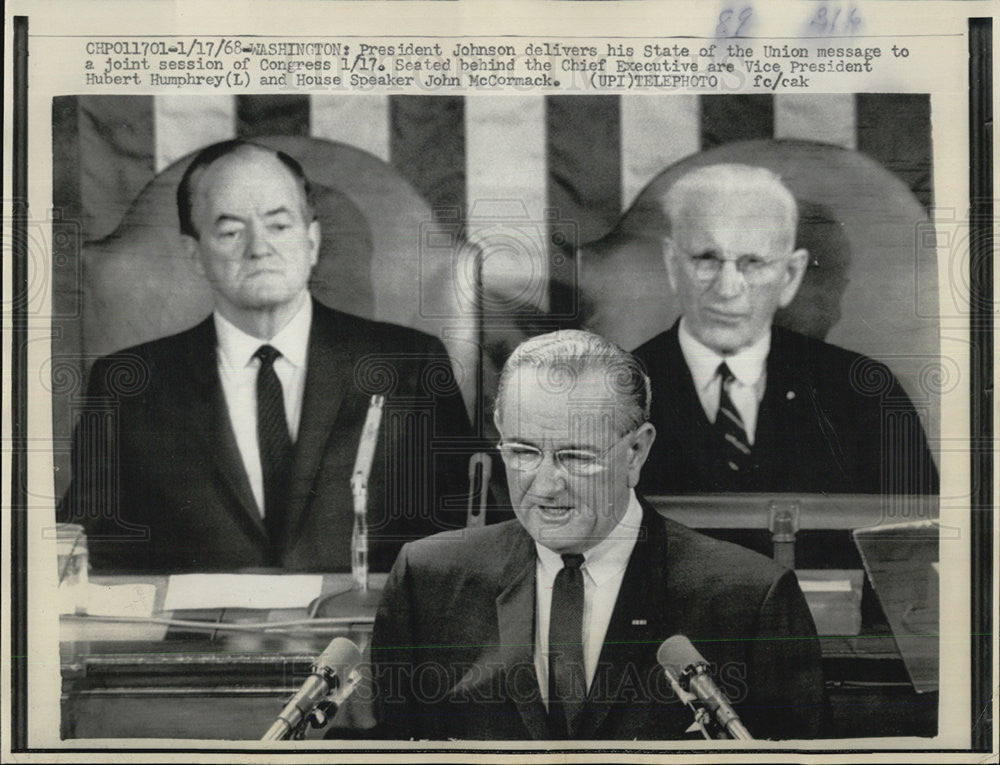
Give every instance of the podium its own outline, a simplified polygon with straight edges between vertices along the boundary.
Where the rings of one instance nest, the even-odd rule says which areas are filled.
[[[313,661],[336,635],[346,636],[366,650],[385,575],[372,574],[369,595],[351,592],[351,574],[323,575],[322,600],[314,604],[315,616],[339,620],[328,628],[284,634],[230,631],[226,623],[290,621],[309,618],[309,608],[261,612],[234,609],[162,613],[168,577],[92,576],[94,582],[113,584],[142,581],[156,586],[155,616],[201,622],[197,628],[91,622],[84,617],[63,617],[61,633],[61,733],[64,738],[159,738],[257,740],[308,675]],[[913,677],[893,628],[893,614],[880,606],[878,596],[868,588],[861,603],[858,622],[825,631],[820,640],[829,705],[828,739],[888,736],[931,736],[937,732],[937,628],[923,630],[924,656],[931,662]],[[856,562],[853,576],[860,580],[863,565],[850,536],[857,529],[876,529],[885,521],[886,507],[880,497],[799,497],[790,528],[783,519],[779,535],[793,537],[793,560],[801,556],[800,546],[814,532],[839,534]],[[761,495],[650,498],[660,512],[702,531],[736,534],[746,529],[760,531],[767,546],[772,545],[775,497]],[[373,722],[369,713],[350,704],[354,716],[334,718],[332,725],[362,737]],[[926,628],[927,610],[910,609],[905,618]],[[818,578],[844,579],[838,568],[821,569]],[[935,599],[930,581],[924,578],[924,604]],[[779,498],[778,511],[786,512],[790,498]],[[926,508],[929,498],[922,498],[911,507]],[[933,548],[923,544],[923,555],[933,555]]]

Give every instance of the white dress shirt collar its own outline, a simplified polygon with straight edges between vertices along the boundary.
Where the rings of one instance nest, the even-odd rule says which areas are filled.
[[[601,586],[611,577],[624,571],[638,537],[643,515],[642,508],[633,489],[630,493],[629,503],[625,514],[609,535],[595,546],[584,552],[584,562],[582,570],[596,586]],[[560,554],[536,542],[535,544],[543,578],[551,585],[557,573],[564,565]]]
[[[767,332],[752,344],[729,356],[722,356],[699,341],[688,331],[683,317],[680,322],[678,337],[682,353],[690,371],[697,391],[704,391],[716,381],[719,363],[726,362],[737,381],[744,386],[756,387],[764,373],[770,348],[771,332]]]
[[[229,321],[217,311],[213,314],[217,338],[220,362],[222,366],[232,369],[242,368],[251,365],[254,355],[261,346],[267,344],[277,349],[288,362],[300,369],[306,366],[312,311],[312,299],[307,297],[300,308],[288,323],[270,340],[265,341],[244,332]]]

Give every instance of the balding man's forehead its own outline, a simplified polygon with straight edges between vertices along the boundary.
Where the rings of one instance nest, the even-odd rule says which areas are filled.
[[[266,177],[266,182],[277,186],[294,187],[300,198],[303,214],[308,208],[308,200],[303,183],[280,159],[276,154],[264,148],[250,145],[243,147],[220,158],[193,176],[193,199],[197,201],[221,180],[230,181],[233,177],[244,173],[259,172]]]
[[[290,181],[297,184],[298,180],[289,168],[284,165],[276,154],[260,147],[252,146],[245,146],[220,158],[203,169],[196,181],[203,182],[206,177],[212,177],[246,168],[257,167],[274,171],[285,177]]]

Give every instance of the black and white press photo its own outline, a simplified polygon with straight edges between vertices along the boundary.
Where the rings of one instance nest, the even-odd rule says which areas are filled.
[[[503,757],[788,755],[968,751],[984,674],[983,537],[980,401],[971,386],[986,386],[977,276],[983,221],[970,214],[969,172],[984,161],[970,139],[967,58],[975,36],[962,15],[930,19],[922,3],[895,29],[881,7],[703,9],[683,4],[672,22],[659,3],[534,3],[512,3],[503,19],[461,3],[308,6],[175,21],[126,13],[104,33],[35,16],[27,39],[33,68],[23,114],[31,117],[23,207],[11,208],[15,248],[37,277],[11,330],[19,355],[12,401],[31,417],[16,474],[11,559],[22,607],[13,633],[31,671],[15,665],[25,751],[202,754],[212,757]]]

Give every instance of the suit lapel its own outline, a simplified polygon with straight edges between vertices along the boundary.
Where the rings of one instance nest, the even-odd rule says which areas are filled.
[[[726,490],[726,487],[717,484],[718,478],[715,468],[717,457],[716,433],[703,408],[690,370],[679,343],[679,318],[668,332],[664,359],[666,363],[661,378],[669,383],[655,387],[656,394],[664,397],[665,416],[661,420],[665,433],[658,435],[660,459],[667,464],[673,479],[670,489],[676,491],[676,487],[684,487],[688,490]],[[656,395],[652,398],[655,406]]]
[[[496,600],[496,607],[501,656],[503,660],[505,680],[508,696],[517,708],[532,738],[538,740],[549,738],[546,710],[540,700],[537,674],[534,668],[536,555],[533,541],[523,529],[517,527],[515,542],[508,557],[500,582],[504,588]]]
[[[790,460],[794,459],[797,452],[796,448],[789,449],[789,441],[798,435],[795,428],[789,425],[796,420],[790,417],[790,411],[798,407],[796,399],[807,392],[796,389],[794,370],[787,365],[780,334],[772,328],[771,346],[766,363],[766,379],[765,392],[759,407],[754,445],[755,459],[759,471],[757,485],[762,486],[781,486],[780,474],[789,471]],[[779,461],[781,470],[777,476],[775,472],[776,466],[772,455],[783,453],[784,457]]]
[[[798,476],[801,483],[817,482],[828,486],[835,476],[848,485],[848,461],[842,442],[842,436],[817,398],[815,386],[807,370],[812,362],[805,339],[776,326],[772,330],[771,350],[767,362],[767,386],[758,417],[758,437],[756,445],[764,456],[787,455],[782,460],[768,458],[769,468],[759,484],[763,487],[786,485],[788,475]],[[823,477],[814,476],[815,465],[823,465]]]
[[[298,436],[296,441],[290,486],[287,545],[289,549],[293,546],[303,522],[314,482],[349,382],[348,377],[352,370],[352,358],[356,355],[352,346],[355,338],[343,336],[343,328],[338,326],[334,312],[313,300],[313,316],[310,331],[306,377]]]
[[[575,722],[573,733],[597,734],[612,704],[630,688],[636,688],[648,680],[649,668],[661,641],[672,633],[671,623],[675,615],[666,613],[662,599],[667,583],[668,540],[662,520],[652,507],[643,502],[643,521],[639,538],[630,557],[608,628],[587,703]]]
[[[217,343],[213,318],[209,317],[193,329],[191,340],[185,347],[187,354],[184,361],[190,386],[180,385],[181,395],[187,399],[179,410],[185,412],[190,431],[214,464],[224,483],[234,496],[236,508],[232,503],[227,506],[239,516],[244,526],[264,545],[267,541],[267,534],[249,482],[235,438],[224,393],[219,378],[217,362]]]
[[[684,357],[679,341],[679,329],[680,319],[678,319],[668,332],[666,348],[666,363],[664,379],[674,379],[675,383],[669,386],[665,392],[668,398],[667,405],[674,408],[674,420],[685,423],[685,432],[696,427],[700,429],[711,428],[711,423],[704,411],[695,386],[691,372]]]

